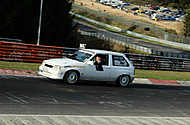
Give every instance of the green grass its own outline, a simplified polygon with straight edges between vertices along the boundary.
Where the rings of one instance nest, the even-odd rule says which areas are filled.
[[[190,81],[190,72],[181,72],[165,71],[161,71],[145,70],[141,70],[137,69],[136,72],[136,78],[149,78],[161,80],[173,80],[186,81]],[[0,68],[5,69],[10,69],[23,70],[27,70],[38,71],[38,67],[41,65],[38,63],[30,63],[14,62],[10,62],[0,61]]]
[[[23,70],[28,70],[37,71],[40,65],[39,63],[29,63],[15,62],[10,62],[0,61],[0,68],[4,69],[8,69]]]
[[[160,71],[144,70],[136,70],[136,78],[150,78],[160,80],[173,80],[186,81],[190,81],[190,77],[188,76],[190,76],[190,72],[181,72],[165,71]]]

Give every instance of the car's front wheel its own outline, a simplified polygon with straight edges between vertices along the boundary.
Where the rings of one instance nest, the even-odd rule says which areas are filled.
[[[68,84],[72,84],[72,85],[77,83],[79,78],[79,76],[77,72],[75,71],[68,71],[70,72],[66,73],[65,80]]]
[[[130,82],[130,77],[126,75],[121,75],[123,76],[120,76],[118,80],[118,84],[122,87],[128,87]]]

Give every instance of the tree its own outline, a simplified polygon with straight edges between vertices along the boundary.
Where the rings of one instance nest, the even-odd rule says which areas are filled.
[[[185,36],[190,36],[190,8],[187,12],[186,17],[185,15],[184,26],[184,30]]]
[[[42,40],[45,41],[51,42],[56,41],[58,44],[60,41],[60,45],[63,41],[69,41],[69,40],[71,36],[70,34],[72,33],[72,18],[70,14],[69,16],[69,12],[71,8],[71,2],[69,5],[69,2],[65,0],[56,0],[56,2],[52,0],[43,0],[47,2],[44,3],[44,14],[42,20]]]
[[[28,43],[33,43],[35,44],[37,40],[38,31],[38,27],[40,7],[40,0],[1,0],[0,3],[0,14],[1,18],[0,23],[0,37],[4,37],[20,39]],[[41,44],[56,45],[63,45],[64,41],[69,41],[70,37],[72,37],[72,16],[68,13],[71,9],[72,3],[68,0],[55,0],[57,1],[49,0],[44,0],[43,11],[42,23],[41,36]]]

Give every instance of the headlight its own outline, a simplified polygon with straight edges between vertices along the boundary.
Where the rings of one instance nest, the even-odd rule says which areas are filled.
[[[54,68],[56,70],[61,70],[63,68],[61,66],[55,65]]]
[[[54,68],[56,70],[63,70],[65,68],[72,68],[72,66],[63,66],[55,65]]]

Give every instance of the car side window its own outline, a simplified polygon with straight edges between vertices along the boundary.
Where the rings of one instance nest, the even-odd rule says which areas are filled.
[[[123,56],[117,56],[113,55],[112,57],[113,61],[112,59],[113,63],[113,66],[118,66],[125,67],[129,67],[129,64]]]
[[[96,58],[97,56],[101,58],[102,64],[103,65],[108,66],[109,64],[109,55],[103,54],[98,54],[94,56],[91,60],[91,61],[96,62]]]

